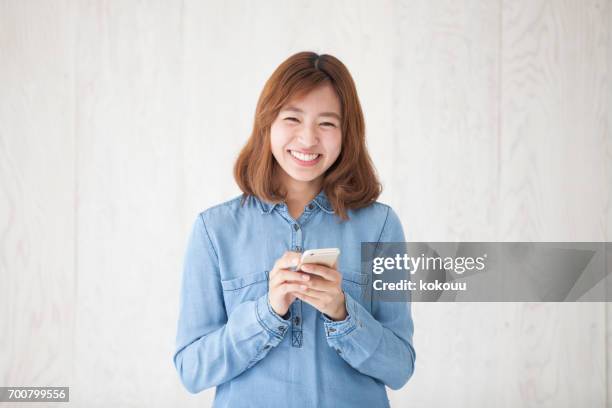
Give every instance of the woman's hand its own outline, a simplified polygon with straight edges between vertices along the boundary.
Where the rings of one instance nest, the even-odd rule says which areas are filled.
[[[269,275],[269,289],[268,293],[270,304],[273,309],[278,315],[283,316],[286,314],[291,304],[296,298],[294,292],[306,289],[305,285],[311,278],[307,273],[292,271],[287,269],[298,265],[302,253],[286,251],[281,258],[277,259],[272,270]]]
[[[330,268],[322,265],[310,264],[303,264],[301,269],[311,275],[310,279],[302,284],[294,293],[296,297],[310,304],[333,320],[338,321],[343,320],[347,317],[347,312],[345,304],[345,296],[341,287],[342,277],[340,273],[334,268]]]

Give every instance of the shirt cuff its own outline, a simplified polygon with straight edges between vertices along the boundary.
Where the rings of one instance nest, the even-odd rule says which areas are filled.
[[[257,320],[261,325],[271,336],[270,345],[275,346],[279,344],[283,339],[288,330],[290,320],[284,319],[273,310],[269,302],[268,292],[257,300],[256,305],[256,312]]]
[[[345,319],[340,321],[335,321],[331,319],[322,312],[320,316],[324,323],[325,331],[327,338],[341,337],[349,333],[358,327],[358,326],[363,324],[358,320],[354,300],[344,291],[345,299],[345,304],[347,315]]]
[[[345,302],[347,310],[347,318],[341,321],[333,321],[321,314],[320,316],[324,323],[327,343],[332,348],[354,367],[358,366],[372,356],[381,340],[383,333],[383,326],[370,314],[371,313],[349,295],[345,292]]]

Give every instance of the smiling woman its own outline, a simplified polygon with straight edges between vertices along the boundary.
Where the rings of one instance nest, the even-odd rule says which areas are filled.
[[[303,52],[290,57],[278,67],[267,82],[258,101],[252,133],[236,162],[233,175],[244,194],[203,211],[196,217],[185,256],[176,349],[173,360],[185,388],[194,393],[216,385],[215,407],[389,407],[385,386],[395,389],[402,387],[413,374],[416,355],[412,344],[413,326],[410,303],[372,301],[367,275],[360,272],[361,242],[402,242],[405,236],[399,218],[390,207],[377,201],[381,188],[365,145],[364,119],[353,81],[346,67],[334,56]],[[340,258],[332,267],[310,264],[294,270],[304,249],[339,248]]]

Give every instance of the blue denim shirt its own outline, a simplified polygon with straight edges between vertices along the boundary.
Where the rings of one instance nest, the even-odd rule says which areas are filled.
[[[413,326],[410,303],[363,300],[362,290],[371,290],[367,274],[361,274],[361,242],[396,242],[405,240],[400,220],[391,207],[378,202],[358,210],[348,210],[349,220],[342,223],[335,213],[322,190],[297,219],[293,219],[284,203],[271,204],[250,195],[241,207],[241,196],[203,211],[195,219],[185,254],[174,364],[185,388],[193,394],[216,385],[214,407],[389,407],[385,385],[393,389],[401,388],[413,374],[416,354],[412,344]],[[297,251],[338,246],[341,252],[337,268],[342,275],[348,315],[344,321],[332,321],[312,306],[298,299],[293,302],[285,319],[274,312],[268,301],[268,273],[285,251]]]

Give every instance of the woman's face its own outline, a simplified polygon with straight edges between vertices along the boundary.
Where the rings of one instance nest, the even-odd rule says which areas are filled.
[[[341,108],[340,101],[333,87],[329,84],[323,84],[300,98],[294,98],[282,108],[277,117],[271,126],[271,150],[281,169],[294,181],[308,183],[315,183],[320,182],[325,171],[335,162],[341,151],[341,120],[340,116]]]

